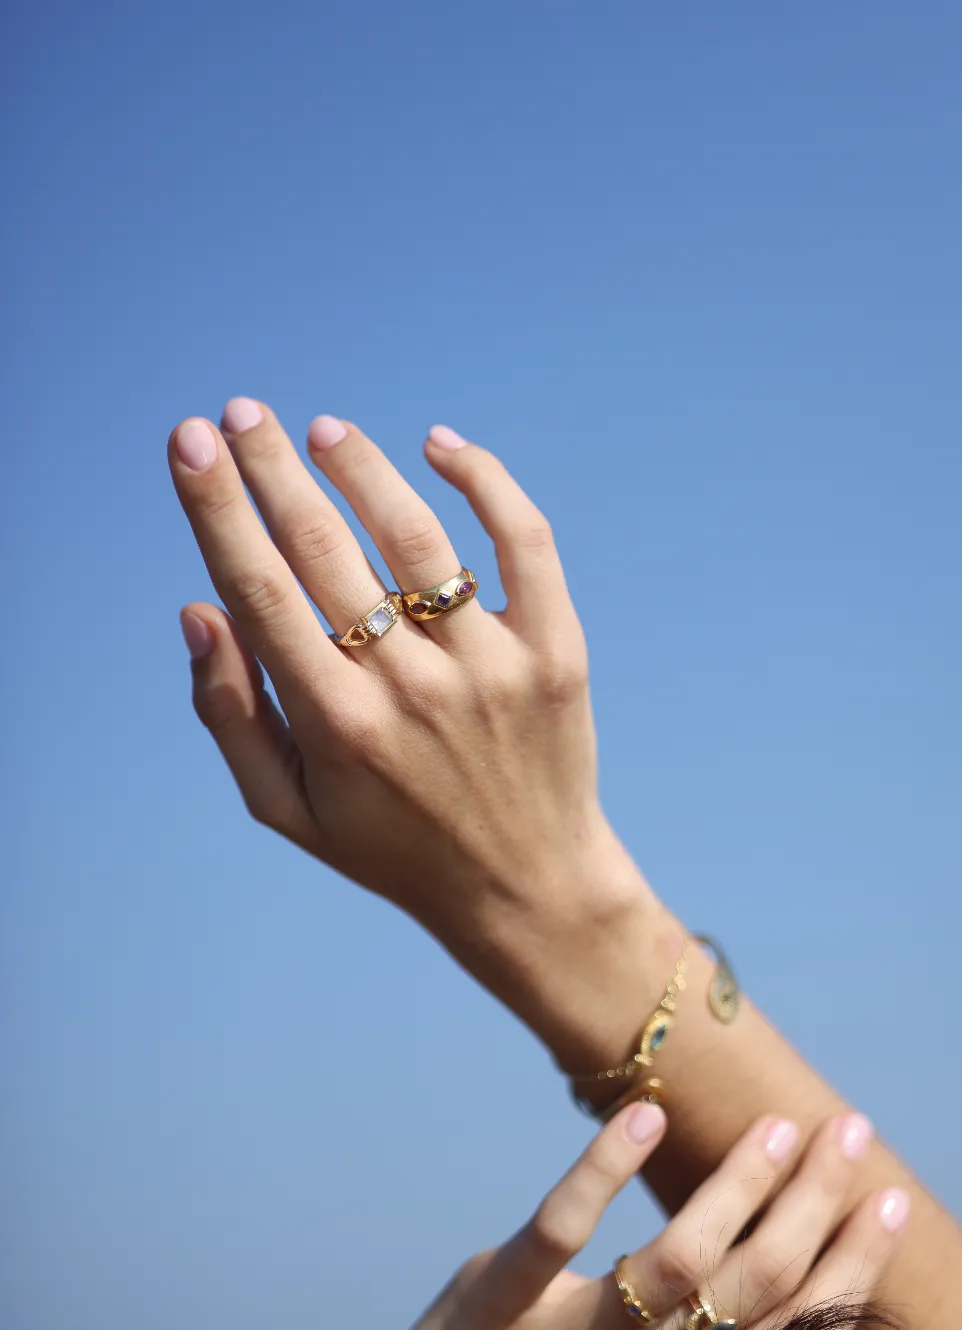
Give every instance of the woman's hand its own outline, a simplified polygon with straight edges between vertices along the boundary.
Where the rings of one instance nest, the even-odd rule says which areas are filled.
[[[479,598],[426,624],[403,617],[380,638],[352,651],[336,645],[320,625],[307,595],[339,635],[379,602],[387,591],[335,506],[313,479],[269,407],[237,398],[224,410],[223,435],[207,420],[188,419],[172,433],[168,455],[174,482],[216,588],[230,614],[202,602],[185,609],[182,623],[193,658],[195,708],[221,749],[252,815],[355,881],[392,900],[430,929],[451,952],[541,1034],[563,1061],[589,1067],[604,1055],[596,1031],[616,1057],[634,1033],[638,1003],[611,1003],[606,984],[637,994],[639,941],[655,910],[653,898],[601,813],[596,790],[595,740],[587,687],[586,649],[547,522],[493,455],[436,426],[425,445],[429,463],[466,497],[494,543],[508,606],[503,613],[486,613]],[[402,593],[428,589],[473,563],[476,550],[455,552],[437,518],[374,444],[350,423],[320,416],[309,429],[309,454],[368,529]],[[258,661],[270,675],[283,711],[280,716],[264,691]],[[680,934],[666,940],[666,968],[675,962]],[[624,1028],[613,1028],[611,1006],[624,1005]],[[245,491],[246,486],[269,530],[266,534]]]
[[[742,1330],[853,1325],[852,1313],[865,1306],[894,1255],[908,1211],[908,1196],[896,1188],[868,1196],[842,1223],[843,1200],[870,1129],[865,1119],[850,1114],[830,1120],[812,1142],[796,1174],[768,1205],[799,1136],[794,1123],[768,1116],[755,1124],[653,1242],[623,1260],[621,1268],[628,1287],[653,1320],[629,1312],[612,1274],[589,1280],[565,1269],[591,1236],[607,1205],[658,1145],[665,1127],[664,1113],[649,1104],[625,1108],[598,1134],[580,1159],[543,1201],[530,1221],[503,1246],[470,1259],[417,1324],[414,1330],[621,1330],[630,1323],[707,1330],[711,1319],[693,1315],[699,1297],[722,1325],[730,1318]],[[750,1236],[734,1245],[755,1216],[767,1206]],[[820,1309],[823,1318],[806,1321],[802,1313]],[[824,1314],[830,1305],[840,1313],[837,1321]],[[884,1318],[870,1317],[872,1326],[885,1324]]]

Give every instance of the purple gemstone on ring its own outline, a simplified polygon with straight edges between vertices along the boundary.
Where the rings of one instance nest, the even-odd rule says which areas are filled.
[[[431,608],[430,604],[420,601],[411,605],[411,613],[420,615],[429,612]]]
[[[438,608],[445,608],[450,604],[452,597],[450,593],[444,592],[440,592],[435,598],[435,603]]]
[[[463,581],[457,588],[456,594],[459,596],[465,596],[471,593],[474,587],[473,582],[467,581]]]

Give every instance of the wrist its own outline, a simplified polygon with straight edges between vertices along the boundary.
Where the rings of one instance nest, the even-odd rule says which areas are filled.
[[[480,980],[522,1019],[549,1049],[560,1069],[569,1072],[587,1072],[620,1062],[632,1046],[651,1007],[658,1002],[682,944],[685,930],[661,903],[620,842],[608,830],[601,849],[595,848],[582,866],[568,863],[536,897],[542,904],[528,905],[523,912],[509,912],[488,931],[484,952],[470,967]]]

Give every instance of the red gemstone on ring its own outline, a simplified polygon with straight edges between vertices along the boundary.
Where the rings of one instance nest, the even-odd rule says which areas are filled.
[[[469,581],[463,581],[457,588],[456,594],[460,596],[467,596],[474,588],[474,583]]]
[[[423,614],[428,612],[431,608],[430,604],[419,601],[411,605],[411,612],[414,614]]]

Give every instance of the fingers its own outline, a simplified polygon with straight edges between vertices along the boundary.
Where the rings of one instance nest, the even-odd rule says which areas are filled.
[[[530,1221],[497,1252],[474,1295],[479,1301],[470,1309],[477,1323],[494,1330],[514,1323],[588,1241],[607,1206],[651,1154],[664,1133],[666,1122],[663,1110],[649,1104],[635,1104],[618,1113],[593,1140],[579,1160],[545,1198]]]
[[[508,601],[507,620],[521,637],[537,645],[556,642],[559,634],[576,632],[580,641],[580,628],[566,586],[562,567],[547,520],[495,456],[474,444],[468,443],[446,425],[433,426],[425,448],[427,459],[443,477],[464,494],[488,535],[494,540],[501,579]]]
[[[288,715],[305,685],[315,684],[319,676],[336,677],[336,671],[348,669],[342,652],[328,639],[296,581],[292,571],[263,528],[247,498],[240,475],[219,432],[210,422],[196,418],[181,423],[170,436],[168,457],[174,483],[213,582],[244,639],[269,672]]]
[[[851,1308],[864,1305],[873,1298],[901,1242],[910,1210],[910,1199],[902,1189],[893,1188],[869,1196],[850,1215],[805,1282],[773,1315],[759,1326],[759,1330],[773,1330],[785,1324],[787,1316],[836,1302]]]
[[[787,1120],[767,1117],[756,1123],[734,1146],[716,1172],[704,1182],[652,1243],[627,1259],[626,1274],[644,1305],[654,1316],[662,1316],[698,1287],[711,1282],[717,1266],[755,1213],[775,1187],[793,1155],[799,1136],[797,1125]]]
[[[277,830],[302,847],[316,852],[317,825],[298,778],[299,756],[288,727],[264,689],[261,668],[241,642],[234,626],[222,610],[201,602],[187,607],[181,614],[182,629],[191,657],[194,708],[199,718],[214,738],[237,784],[249,812],[257,820]]]
[[[222,426],[235,462],[274,541],[298,579],[338,634],[343,633],[384,596],[385,589],[339,510],[314,481],[271,409],[249,398],[233,398],[224,408]]]
[[[308,448],[311,458],[344,496],[373,539],[403,594],[427,590],[456,575],[462,565],[437,517],[371,440],[352,424],[326,415],[315,418],[308,431]],[[442,616],[424,625],[424,630],[442,640],[456,631],[459,642],[468,633],[480,631],[484,620],[480,605],[473,601],[462,606],[453,616]]]
[[[859,1114],[849,1114],[829,1120],[811,1143],[798,1170],[777,1197],[749,1239],[732,1252],[708,1280],[706,1296],[719,1314],[747,1320],[760,1318],[798,1288],[842,1213],[845,1197],[852,1184],[858,1160],[866,1153],[872,1134],[871,1123]]]

